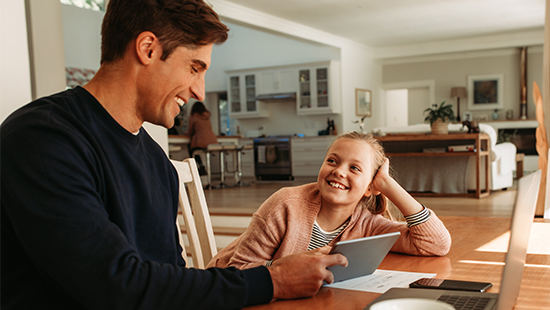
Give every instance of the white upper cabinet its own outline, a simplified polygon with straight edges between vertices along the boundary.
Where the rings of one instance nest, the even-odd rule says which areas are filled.
[[[297,92],[297,85],[295,81],[295,69],[282,69],[280,70],[272,70],[262,71],[258,73],[258,94],[271,94],[280,93]]]
[[[299,86],[297,96],[297,115],[327,114],[336,114],[341,112],[340,76],[340,67],[338,62],[333,61],[331,62],[312,64],[298,68],[296,76]]]
[[[228,98],[231,118],[260,118],[269,116],[265,105],[269,104],[262,100],[256,100],[258,95],[264,95],[286,93],[296,93],[297,115],[306,115],[337,114],[341,112],[340,76],[340,67],[339,62],[334,61],[264,68],[228,71]]]
[[[231,118],[251,118],[266,117],[268,116],[267,111],[263,109],[263,104],[257,101],[256,100],[257,91],[256,80],[256,74],[252,73],[243,73],[239,74],[229,74],[228,79],[229,88],[228,93],[230,113],[229,113]]]

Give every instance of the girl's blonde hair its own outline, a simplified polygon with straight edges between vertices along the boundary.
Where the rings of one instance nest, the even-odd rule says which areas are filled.
[[[378,140],[376,140],[372,134],[367,134],[356,132],[348,132],[337,137],[333,144],[337,141],[342,139],[346,139],[362,141],[371,146],[373,150],[373,155],[371,159],[371,165],[376,168],[372,177],[373,179],[380,166],[384,163],[385,157],[385,152]],[[388,199],[384,195],[380,194],[381,195],[371,195],[368,197],[363,197],[359,203],[363,205],[363,207],[368,209],[372,214],[380,214],[390,219],[394,217],[388,212]]]

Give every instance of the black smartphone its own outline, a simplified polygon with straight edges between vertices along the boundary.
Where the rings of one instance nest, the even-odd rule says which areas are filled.
[[[414,282],[409,285],[410,288],[418,288],[441,289],[453,290],[466,291],[470,291],[483,292],[492,287],[492,283],[480,282],[464,281],[450,280],[431,278],[423,278]]]

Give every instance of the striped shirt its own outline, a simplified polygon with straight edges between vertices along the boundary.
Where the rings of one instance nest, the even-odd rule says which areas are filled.
[[[351,218],[347,218],[349,219],[340,226],[334,230],[330,232],[325,232],[318,224],[316,220],[313,227],[309,245],[308,247],[308,251],[325,246],[342,232],[348,224]],[[272,265],[273,259],[268,261],[264,262],[264,266],[268,267]]]
[[[422,204],[423,210],[417,213],[407,216],[405,216],[405,220],[407,221],[407,227],[412,227],[423,223],[429,220],[430,216],[430,213],[428,209],[423,205]]]
[[[312,231],[310,242],[308,247],[308,251],[311,250],[322,247],[328,244],[343,231],[348,224],[350,220],[350,218],[340,226],[334,230],[330,232],[325,232],[318,224],[316,220],[315,222]]]

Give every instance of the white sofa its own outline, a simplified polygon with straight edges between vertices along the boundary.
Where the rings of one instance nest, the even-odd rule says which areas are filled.
[[[515,145],[509,142],[505,142],[497,144],[497,134],[494,128],[488,124],[479,123],[480,131],[489,135],[491,147],[490,160],[490,190],[504,189],[512,186],[513,182],[513,173],[516,169],[516,163],[515,158],[517,149]],[[419,124],[410,126],[398,127],[379,127],[373,129],[373,133],[380,135],[385,135],[388,133],[430,133],[430,124]],[[468,159],[465,178],[467,190],[475,190],[476,186],[476,180],[475,157],[472,156]],[[467,128],[459,124],[449,124],[449,132],[467,132]],[[481,172],[481,178],[482,190],[484,190],[485,178],[485,174]],[[442,192],[440,186],[435,186],[434,192]],[[408,191],[415,191],[417,188],[408,189],[404,186]],[[448,180],[453,175],[447,174]],[[451,165],[445,165],[448,167]]]

